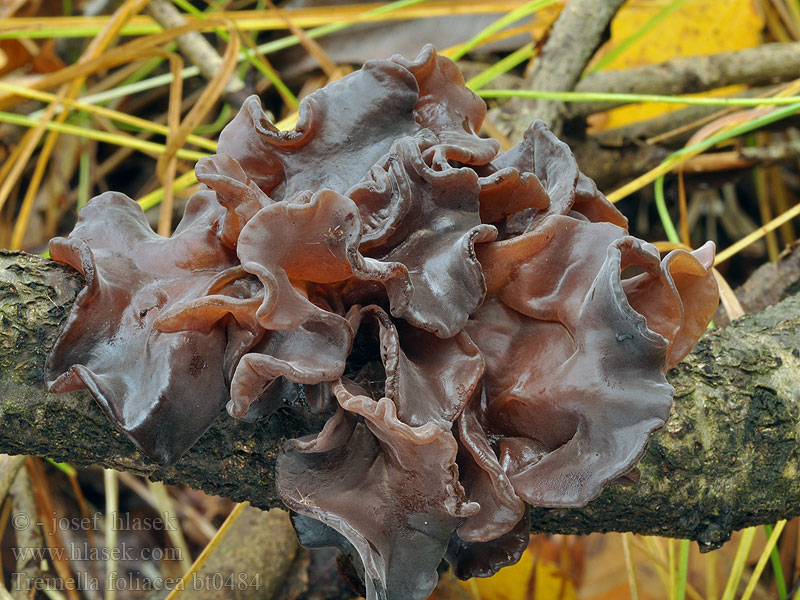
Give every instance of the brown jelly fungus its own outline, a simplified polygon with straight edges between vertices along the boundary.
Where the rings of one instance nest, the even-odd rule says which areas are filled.
[[[338,547],[364,582],[368,600],[423,600],[434,589],[441,560],[447,560],[459,577],[486,576],[519,559],[527,543],[527,504],[578,508],[598,496],[605,485],[632,473],[652,431],[664,425],[674,392],[663,374],[688,353],[717,309],[717,290],[712,273],[713,244],[660,257],[655,247],[628,234],[626,219],[579,170],[571,151],[540,122],[533,122],[519,145],[501,154],[495,141],[478,137],[486,105],[465,86],[456,65],[427,46],[413,62],[400,57],[374,62],[305,98],[295,130],[278,132],[252,96],[220,136],[219,153],[197,163],[197,177],[205,186],[190,199],[182,220],[171,239],[154,234],[137,204],[120,193],[104,193],[85,206],[72,234],[51,241],[51,257],[80,271],[87,280],[46,364],[46,376],[52,392],[88,389],[109,417],[143,452],[163,463],[176,461],[218,417],[223,407],[238,418],[264,418],[279,407],[287,385],[304,384],[316,409],[332,415],[318,434],[287,442],[277,462],[277,490],[291,510],[303,545]],[[627,266],[638,273],[623,279]]]

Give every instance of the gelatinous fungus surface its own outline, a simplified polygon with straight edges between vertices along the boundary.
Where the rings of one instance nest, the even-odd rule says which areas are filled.
[[[477,136],[486,106],[466,88],[455,65],[427,46],[416,60],[375,61],[304,99],[295,131],[278,132],[252,96],[220,136],[219,154],[198,162],[197,176],[206,187],[191,198],[181,224],[169,240],[153,234],[135,202],[114,192],[91,200],[70,236],[51,241],[51,255],[83,272],[87,282],[45,367],[51,391],[89,390],[113,422],[144,452],[162,462],[174,461],[204,432],[226,404],[233,417],[261,419],[283,405],[287,386],[304,385],[314,408],[332,415],[318,435],[289,441],[277,462],[277,484],[304,545],[338,547],[363,582],[368,599],[425,599],[436,584],[439,562],[446,559],[459,577],[486,576],[519,559],[527,543],[527,503],[556,507],[580,507],[597,496],[605,485],[632,473],[652,431],[665,424],[673,392],[663,373],[685,356],[702,333],[718,304],[712,272],[713,245],[661,256],[652,245],[628,235],[626,220],[579,170],[571,151],[540,122],[532,123],[519,146],[500,154],[497,142]]]

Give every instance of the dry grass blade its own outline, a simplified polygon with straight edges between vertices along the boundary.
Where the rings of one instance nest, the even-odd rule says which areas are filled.
[[[191,567],[183,576],[180,583],[171,591],[165,600],[175,600],[185,589],[185,582],[189,580],[198,570],[204,563],[224,537],[227,532],[249,504],[248,502],[241,502],[235,507],[220,527],[215,535],[202,552],[194,562]]]
[[[19,470],[25,463],[26,457],[21,455],[15,456],[4,454],[0,454],[0,505],[5,500],[8,490],[17,474]]]
[[[33,204],[58,136],[58,131],[50,131],[37,160],[34,172],[28,185],[14,228],[10,245],[11,250],[21,248]],[[101,55],[116,37],[126,22],[143,8],[147,0],[127,0],[114,14],[105,29],[90,42],[79,60],[79,64],[89,62]],[[75,99],[86,79],[85,75],[77,77],[59,91],[58,102],[51,103],[43,120],[49,121],[63,98]],[[25,142],[31,151],[45,131],[37,127]],[[64,123],[69,113],[65,110],[56,116],[56,123]],[[11,179],[11,185],[15,185],[21,172],[19,169],[17,177]],[[0,194],[0,207],[5,199]]]
[[[27,466],[38,508],[48,547],[66,549],[61,533],[55,525],[57,520],[53,518],[56,513],[52,503],[49,483],[41,464],[41,459],[33,457],[28,457]],[[59,577],[64,581],[73,581],[70,566],[64,558],[68,553],[55,552],[51,554],[53,565]],[[65,591],[70,600],[81,600],[74,586],[66,586]]]
[[[663,539],[646,536],[639,536],[631,534],[629,540],[632,545],[649,559],[663,585],[666,593],[668,594],[671,584],[669,573],[669,565],[667,553],[662,544]],[[687,595],[693,600],[703,600],[702,595],[698,591],[691,583],[687,583]]]
[[[77,472],[73,467],[65,471],[80,511],[82,518],[86,520],[85,522],[90,522],[91,518],[86,500],[78,480]],[[87,542],[91,548],[97,547],[95,542],[94,529],[91,527],[86,528]],[[93,561],[91,567],[94,575],[99,581],[99,574],[97,561]]]
[[[446,0],[428,2],[424,5],[406,7],[394,13],[362,15],[386,5],[381,3],[348,4],[286,11],[296,26],[307,28],[345,22],[358,18],[364,22],[403,20],[449,16],[509,12],[525,4],[525,0]],[[108,22],[108,16],[82,17],[57,17],[11,18],[0,21],[0,39],[67,37],[86,37],[94,35]],[[287,26],[283,18],[270,11],[242,10],[217,13],[220,18],[234,21],[241,32],[253,31],[285,30]],[[133,20],[121,35],[149,35],[159,32],[161,28],[150,17],[141,16]],[[213,31],[213,26],[195,17],[187,16],[189,24],[200,22],[199,31]]]
[[[19,211],[14,227],[10,244],[10,249],[21,249],[23,240],[36,195],[48,165],[51,154],[57,140],[58,132],[51,130],[38,157],[34,171],[26,190],[22,205]],[[56,123],[62,123],[66,120],[66,112],[56,116]],[[48,108],[48,114],[52,115],[58,106],[56,102]],[[34,135],[26,141],[33,146],[39,141]],[[13,180],[14,185],[18,182]],[[35,132],[41,131],[37,128]]]
[[[231,24],[229,28],[229,42],[220,68],[214,77],[208,84],[183,121],[180,121],[180,110],[182,91],[182,81],[180,74],[182,63],[170,57],[170,63],[173,74],[173,81],[171,86],[169,112],[169,127],[170,131],[164,155],[158,161],[157,169],[164,191],[159,220],[158,233],[166,237],[170,235],[174,192],[174,178],[178,151],[184,144],[188,136],[201,122],[218,101],[235,69],[240,45],[240,37]]]
[[[177,519],[176,513],[173,502],[165,485],[161,482],[148,482],[150,490],[157,503],[157,508],[160,514],[164,514],[176,517],[172,522],[176,526],[166,528],[168,536],[172,545],[180,551],[180,562],[182,571],[185,572],[191,568],[191,555],[187,544],[184,538],[179,520]]]
[[[47,139],[39,157],[14,226],[10,247],[15,248],[21,247],[35,198],[46,169],[59,130],[67,130],[70,126],[64,123],[68,113],[65,109],[53,120],[53,114],[63,100],[73,101],[86,77],[99,70],[152,53],[161,44],[171,40],[189,30],[197,29],[197,25],[189,25],[143,39],[136,40],[107,52],[103,52],[127,20],[144,5],[143,0],[128,0],[115,14],[104,33],[93,40],[76,65],[62,69],[56,73],[54,78],[44,78],[36,84],[43,87],[70,80],[69,85],[52,98],[51,103],[34,129],[28,132],[10,160],[4,166],[4,180],[0,190],[0,209],[17,182],[38,141],[46,128],[53,131]],[[186,154],[180,148],[192,129],[212,106],[218,94],[208,103],[208,94],[204,95],[206,102],[201,102],[187,118],[188,129],[173,128],[175,135],[170,136],[165,152]],[[235,58],[238,47],[238,40],[233,43],[235,50],[231,60],[223,66],[222,72],[229,74],[235,64]],[[209,93],[215,93],[215,86],[210,86]],[[149,146],[140,143],[138,148],[145,149]],[[155,145],[152,149],[158,151],[161,145]],[[95,137],[109,139],[109,135]],[[173,185],[167,187],[171,192]]]
[[[60,103],[71,108],[116,121],[147,131],[168,136],[169,128],[160,124],[109,108],[63,98]],[[11,92],[19,96],[49,103],[56,101],[57,96],[43,91],[34,90],[10,83],[0,81],[0,90]],[[215,152],[217,145],[214,141],[195,135],[189,135],[186,139],[187,143]],[[159,53],[149,53],[146,55],[154,55]]]
[[[57,103],[64,95],[59,94],[45,112],[38,124],[24,135],[19,144],[0,169],[0,179],[2,183],[0,187],[0,211],[3,208],[33,153],[37,143],[43,134],[57,107]]]
[[[777,165],[766,168],[768,184],[772,192],[773,205],[778,215],[790,209],[792,204],[788,187],[781,174],[781,170]],[[780,227],[781,239],[784,247],[791,245],[796,239],[795,229],[793,224],[789,222]]]
[[[106,571],[105,600],[115,600],[117,586],[116,581],[118,576],[116,552],[118,537],[118,533],[115,523],[119,510],[119,494],[117,474],[113,469],[104,469],[105,513],[105,546],[113,550],[105,562]]]
[[[742,317],[745,313],[738,299],[730,286],[725,279],[715,267],[712,272],[717,283],[719,290],[720,300],[726,312],[728,317],[731,322]]]
[[[224,90],[226,84],[235,69],[241,41],[232,23],[226,23],[230,38],[220,69],[212,80],[208,82],[203,92],[181,123],[173,139],[168,142],[166,153],[173,153],[183,146],[188,135],[196,128],[217,102]]]
[[[740,251],[764,237],[768,233],[780,227],[784,224],[789,222],[794,218],[800,216],[800,204],[797,204],[787,211],[768,222],[743,238],[717,254],[715,261],[715,266],[729,259]]]
[[[657,135],[647,138],[644,143],[648,145],[652,145],[665,142],[674,137],[685,134],[690,131],[696,130],[705,125],[738,110],[736,107],[728,107],[696,120],[685,124]],[[785,83],[757,95],[756,98],[763,98],[774,97],[790,87],[792,83]]]
[[[685,147],[672,155],[658,166],[611,193],[607,197],[610,202],[614,203],[635,192],[678,167],[694,157],[706,151],[717,140],[724,136],[725,132],[735,132],[740,134],[751,122],[760,126],[780,118],[784,118],[791,112],[796,112],[796,105],[792,104],[782,109],[775,106],[771,107],[767,106],[737,112],[732,114],[726,115],[707,125],[693,135]],[[795,81],[773,96],[779,98],[792,97],[800,88],[800,81]]]
[[[679,198],[679,218],[680,236],[681,242],[687,246],[691,246],[691,242],[688,221],[688,208],[684,177],[684,170],[682,165],[678,170]]]
[[[758,202],[759,213],[762,223],[767,223],[772,220],[772,212],[770,200],[770,193],[764,169],[756,167],[753,172],[755,183],[755,189]],[[765,237],[769,261],[774,262],[778,260],[779,250],[777,237],[774,231],[767,233]]]
[[[308,36],[302,28],[296,24],[288,14],[277,7],[272,0],[266,0],[267,6],[279,17],[284,20],[286,26],[293,34],[297,36],[301,44],[310,55],[314,57],[324,72],[329,78],[335,73],[337,66],[324,50],[320,44]]]
[[[30,84],[30,88],[39,90],[52,88],[62,84],[68,82],[139,59],[141,55],[174,40],[186,33],[203,29],[205,25],[209,24],[213,27],[225,27],[226,21],[216,18],[209,18],[202,21],[192,21],[183,26],[175,28],[145,37],[135,39],[105,52],[93,59],[71,65],[49,74]],[[0,108],[7,108],[14,105],[18,99],[13,97],[0,100]]]
[[[639,600],[640,596],[639,595],[638,583],[630,546],[629,537],[630,534],[626,533],[622,533],[621,536],[622,546],[630,592],[631,596],[631,600]]]
[[[209,540],[213,538],[216,533],[217,529],[208,519],[189,503],[181,503],[175,507],[178,514],[191,521],[198,531]],[[121,482],[130,489],[155,510],[161,512],[160,503],[153,493],[151,488],[135,476],[126,472],[119,472],[118,475]]]
[[[181,102],[183,90],[183,79],[179,76],[183,65],[182,59],[176,53],[169,53],[168,56],[171,72],[173,76],[170,88],[168,110],[168,124],[169,132],[165,152],[157,161],[157,174],[165,191],[161,206],[157,232],[161,235],[167,237],[171,234],[172,212],[174,201],[174,182],[177,163],[177,146],[181,140],[178,139],[181,114]]]

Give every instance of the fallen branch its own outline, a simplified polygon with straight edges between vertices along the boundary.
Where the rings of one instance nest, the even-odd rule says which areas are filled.
[[[800,514],[800,393],[800,294],[756,315],[747,316],[726,329],[707,333],[693,353],[668,375],[676,390],[675,409],[665,428],[655,434],[641,465],[641,480],[633,487],[611,486],[599,498],[581,510],[532,509],[535,531],[581,533],[616,530],[696,539],[705,550],[726,542],[733,530]],[[0,452],[44,456],[77,464],[96,464],[132,472],[169,483],[182,483],[212,494],[220,494],[264,508],[280,505],[274,486],[274,461],[285,439],[317,431],[321,424],[301,409],[280,411],[264,422],[249,424],[223,416],[176,465],[163,468],[140,454],[125,437],[113,429],[88,393],[54,396],[44,391],[42,377],[44,360],[83,281],[71,269],[31,255],[0,250]]]
[[[605,148],[599,145],[593,136],[578,142],[574,141],[570,142],[581,169],[602,187],[606,189],[612,189],[618,185],[620,181],[633,178],[659,165],[671,153],[659,145],[652,145],[613,147]],[[681,166],[685,174],[731,171],[751,168],[755,166],[767,166],[800,159],[800,142],[793,142],[761,147],[742,147],[734,151],[712,152],[699,155],[688,160]]]
[[[585,67],[599,46],[610,21],[622,4],[624,0],[607,0],[601,3],[594,0],[570,0],[563,9],[553,26],[550,34],[534,64],[533,69],[525,84],[526,89],[550,91],[572,91]],[[542,119],[556,135],[560,137],[564,108],[562,103],[539,100],[524,105],[514,119],[512,130],[512,139],[519,139],[527,126],[533,119]]]
[[[181,52],[189,59],[191,63],[197,66],[202,76],[207,80],[211,81],[222,67],[223,59],[206,38],[198,31],[192,31],[177,38],[176,42]],[[167,0],[150,0],[146,9],[150,16],[165,29],[176,28],[184,25],[188,22],[172,3]],[[235,100],[240,105],[247,93],[245,83],[235,73],[225,85],[225,95]]]
[[[791,80],[800,77],[800,63],[797,59],[800,48],[800,42],[767,44],[751,49],[703,56],[681,57],[660,64],[648,65],[621,70],[593,73],[582,79],[574,88],[576,92],[599,92],[676,95],[700,92],[734,84],[743,84],[751,86],[763,86]],[[574,103],[569,108],[570,117],[584,116],[609,109],[625,103],[593,102],[589,103]]]

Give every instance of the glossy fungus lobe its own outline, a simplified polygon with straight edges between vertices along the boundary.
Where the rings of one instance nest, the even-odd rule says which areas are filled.
[[[278,132],[252,96],[221,134],[218,154],[200,161],[195,172],[204,187],[189,200],[184,217],[171,239],[153,234],[137,204],[121,194],[105,193],[85,206],[71,235],[51,240],[51,256],[81,271],[87,281],[46,363],[46,379],[54,393],[87,388],[116,426],[157,462],[175,462],[223,411],[251,421],[266,417],[300,395],[328,421],[319,433],[287,442],[277,461],[277,489],[292,514],[302,544],[335,547],[362,581],[368,600],[424,600],[434,588],[442,559],[461,577],[487,576],[519,559],[528,542],[527,504],[577,508],[596,498],[605,485],[631,475],[652,431],[665,424],[673,391],[664,374],[690,351],[718,306],[712,271],[714,244],[661,256],[654,246],[629,235],[625,218],[579,169],[570,150],[540,122],[533,122],[518,145],[501,154],[497,142],[477,136],[487,109],[465,85],[455,65],[427,46],[414,61],[400,57],[374,62],[302,100],[297,128]]]

